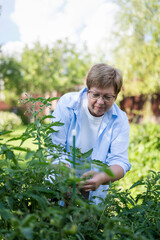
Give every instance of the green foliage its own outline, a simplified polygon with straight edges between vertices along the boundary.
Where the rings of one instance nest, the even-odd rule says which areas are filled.
[[[153,170],[154,171],[160,169],[160,126],[156,124],[150,123],[149,123],[141,125],[131,124],[130,142],[128,151],[129,153],[129,157],[131,165],[132,163],[132,168],[130,172],[127,173],[126,177],[120,180],[118,184],[125,189],[132,185],[132,184],[140,179],[142,179],[147,176],[149,170]],[[134,188],[131,192],[135,195],[143,190],[143,186],[139,186],[136,190]]]
[[[5,90],[11,91],[10,92],[10,94],[14,92],[15,93],[19,95],[22,91],[23,88],[24,90],[24,86],[21,69],[21,65],[19,61],[13,57],[9,57],[5,56],[2,55],[0,58],[0,72],[2,73],[3,79],[5,83]]]
[[[159,216],[160,212],[160,197],[159,193],[160,187],[160,173],[152,171],[149,176],[138,181],[129,189],[123,191],[112,185],[104,203],[97,206],[84,198],[79,188],[80,179],[75,176],[75,171],[66,167],[64,164],[54,165],[51,163],[65,154],[72,163],[72,151],[67,153],[63,147],[52,144],[49,134],[54,132],[54,126],[63,124],[57,121],[52,124],[45,124],[45,119],[50,117],[41,115],[45,107],[50,107],[50,102],[54,99],[37,98],[27,97],[25,104],[30,102],[34,121],[29,125],[21,136],[10,139],[7,143],[0,143],[0,239],[4,240],[29,239],[58,239],[99,240],[103,239],[120,240],[124,239],[133,240],[138,240],[159,239],[160,231],[160,221]],[[76,149],[76,158],[80,159],[88,157],[92,151],[82,154],[79,149]],[[33,141],[36,147],[34,150],[22,146],[28,140]],[[143,186],[143,190],[134,197],[131,194],[132,189],[136,189],[140,186]],[[34,107],[37,102],[41,102],[41,110],[36,112]],[[25,152],[25,159],[15,154],[16,151]],[[148,133],[143,132],[144,142],[148,142]],[[14,141],[21,141],[20,145],[14,146],[10,144]],[[103,169],[104,165],[95,160],[93,162]],[[73,184],[76,183],[76,193],[73,198]],[[51,158],[47,160],[48,148],[55,150],[49,152]],[[1,136],[8,133],[8,131],[2,131]],[[25,166],[21,167],[21,161],[25,161]],[[154,147],[159,147],[158,142],[155,142]],[[135,139],[139,145],[141,140]],[[104,170],[108,171],[106,166]]]
[[[36,93],[41,94],[50,93],[54,90],[63,93],[67,91],[71,90],[77,85],[82,85],[85,76],[91,64],[91,57],[87,51],[86,45],[80,50],[75,46],[77,45],[70,43],[67,39],[63,41],[58,41],[53,44],[49,47],[48,45],[43,46],[37,41],[32,48],[31,48],[26,45],[19,59],[12,57],[2,55],[0,59],[1,63],[0,70],[2,72],[6,90],[14,92],[19,96],[22,92],[27,92],[31,94]]]
[[[116,62],[119,67],[123,73],[125,82],[124,87],[124,95],[151,94],[155,92],[158,92],[160,88],[159,77],[160,72],[159,68],[160,60],[160,50],[159,46],[160,42],[160,17],[159,19],[160,11],[160,4],[159,0],[152,0],[148,1],[144,0],[130,0],[132,1],[124,0],[113,0],[119,6],[119,10],[117,13],[117,17],[116,21],[119,26],[120,31],[116,33],[116,38],[118,43],[114,53]]]
[[[113,237],[110,239],[159,239],[160,233],[159,227],[160,221],[159,215],[160,213],[159,206],[160,208],[160,172],[156,173],[157,172],[152,171],[149,176],[135,183],[131,188],[137,188],[137,186],[141,185],[145,188],[139,195],[138,193],[134,199],[129,190],[124,191],[120,190],[118,191],[114,189],[110,189],[107,198],[109,202],[106,210],[112,220],[112,230],[110,233]],[[116,233],[115,235],[114,230]]]
[[[26,46],[24,50],[22,55],[22,59],[21,63],[23,68],[23,81],[25,82],[26,90],[32,93],[38,92],[43,93],[50,92],[54,90],[58,90],[60,92],[65,92],[71,89],[78,84],[83,84],[83,80],[89,67],[90,61],[90,57],[85,48],[81,51],[77,50],[76,45],[69,43],[67,39],[66,41],[58,41],[51,47],[46,46],[48,45],[42,47],[39,42],[35,43],[34,47],[31,49]]]
[[[15,113],[9,112],[4,112],[4,111],[2,112],[1,110],[0,115],[0,131],[5,130],[11,130],[21,125],[22,123],[22,122],[21,118],[16,115]]]

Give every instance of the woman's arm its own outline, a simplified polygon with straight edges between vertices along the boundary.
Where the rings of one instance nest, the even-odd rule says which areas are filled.
[[[113,182],[118,180],[122,178],[124,176],[124,172],[123,168],[118,165],[113,165],[111,166],[110,167],[111,172],[112,171],[115,176],[113,177],[112,177],[108,175],[104,172],[89,171],[83,174],[82,177],[83,179],[86,178],[90,177],[91,178],[83,182],[82,190],[89,192],[87,191],[93,191],[97,190],[97,188],[101,185],[109,184],[109,182]]]

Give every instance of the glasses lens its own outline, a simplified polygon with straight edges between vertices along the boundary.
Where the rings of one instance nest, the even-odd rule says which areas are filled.
[[[113,97],[111,96],[103,96],[104,100],[107,102],[111,102],[113,99]]]
[[[100,96],[98,93],[90,92],[91,93],[91,97],[94,99],[98,99]]]
[[[101,95],[98,93],[94,93],[96,92],[89,91],[90,97],[93,99],[98,100],[99,99]],[[105,102],[109,102],[114,101],[112,100],[116,97],[112,96],[105,95],[103,96],[102,97]]]

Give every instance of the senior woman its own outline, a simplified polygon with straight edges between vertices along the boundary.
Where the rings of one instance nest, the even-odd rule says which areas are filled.
[[[92,153],[90,158],[98,160],[108,165],[114,174],[114,177],[109,176],[104,172],[99,171],[91,161],[90,168],[80,176],[85,179],[83,183],[82,190],[89,193],[89,200],[94,197],[93,202],[97,204],[100,202],[100,197],[104,199],[107,193],[108,185],[111,182],[121,179],[131,167],[128,158],[129,130],[129,126],[128,119],[125,112],[120,109],[115,102],[115,101],[122,86],[122,75],[120,70],[116,68],[103,63],[99,63],[91,67],[86,77],[86,87],[79,92],[73,92],[67,93],[60,98],[53,114],[54,117],[53,121],[60,121],[65,124],[61,127],[57,127],[58,132],[53,133],[51,137],[54,144],[63,144],[68,152],[71,145],[72,147],[72,129],[76,130],[76,147],[81,149],[82,154],[83,153],[93,149]],[[72,164],[64,158],[60,160],[67,164],[67,166],[72,167]],[[57,160],[53,163],[57,163],[59,160]]]

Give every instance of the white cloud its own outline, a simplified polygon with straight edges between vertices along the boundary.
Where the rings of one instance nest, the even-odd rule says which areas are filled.
[[[11,17],[18,27],[20,35],[20,40],[25,43],[29,43],[34,42],[38,40],[42,43],[50,43],[55,41],[55,40],[67,38],[71,41],[81,45],[85,41],[89,47],[91,51],[97,47],[100,44],[109,36],[113,26],[113,21],[115,10],[115,5],[112,3],[108,3],[104,0],[22,0],[15,0],[15,10]]]
[[[3,53],[9,56],[14,56],[18,58],[21,52],[22,52],[25,45],[26,44],[20,41],[13,41],[15,42],[10,41],[4,45],[2,45],[2,53]]]

